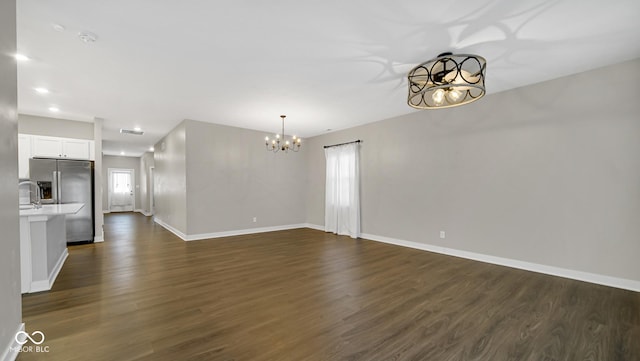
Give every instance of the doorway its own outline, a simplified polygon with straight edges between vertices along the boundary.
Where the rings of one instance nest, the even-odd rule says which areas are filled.
[[[108,207],[110,212],[130,212],[134,210],[135,190],[135,174],[133,169],[124,169],[108,168]]]

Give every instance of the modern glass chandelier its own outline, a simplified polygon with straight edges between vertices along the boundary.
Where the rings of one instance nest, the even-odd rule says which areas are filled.
[[[284,124],[284,120],[287,115],[279,115],[282,119],[282,134],[275,134],[275,139],[270,140],[269,136],[265,137],[265,141],[266,149],[275,153],[282,150],[286,153],[290,150],[296,152],[300,150],[301,144],[301,138],[297,137],[294,135],[291,140],[285,139]]]
[[[421,64],[412,69],[408,75],[409,91],[407,105],[417,109],[430,109],[454,107],[472,102],[482,97],[485,93],[485,80],[486,60],[480,56],[465,54],[454,54],[447,52],[439,55],[435,58]]]

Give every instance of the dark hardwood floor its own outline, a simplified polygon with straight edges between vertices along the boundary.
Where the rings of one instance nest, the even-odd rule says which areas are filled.
[[[69,257],[51,291],[23,296],[23,313],[27,331],[42,330],[49,353],[21,353],[20,360],[494,360],[640,360],[640,293],[622,290],[364,240],[355,240],[308,229],[293,230],[189,242],[184,242],[140,214],[126,213],[105,215],[105,243],[70,247]]]

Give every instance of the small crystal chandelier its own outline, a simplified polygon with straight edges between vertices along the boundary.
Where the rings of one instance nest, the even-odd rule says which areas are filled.
[[[291,150],[295,152],[298,152],[301,146],[301,139],[294,135],[290,141],[285,139],[284,126],[284,120],[287,115],[279,115],[282,119],[282,134],[276,134],[274,139],[270,141],[269,136],[265,137],[265,141],[266,149],[275,153],[281,150],[285,152],[285,153]]]
[[[485,94],[485,87],[484,82],[486,66],[486,60],[480,56],[464,54],[453,54],[448,52],[441,54],[436,58],[421,64],[411,70],[408,75],[409,90],[408,99],[408,105],[414,108],[421,109],[447,108],[466,104],[479,99]]]

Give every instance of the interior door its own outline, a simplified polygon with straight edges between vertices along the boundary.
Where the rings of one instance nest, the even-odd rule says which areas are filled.
[[[119,212],[134,211],[134,201],[135,197],[134,190],[134,173],[133,169],[109,169],[108,181],[109,209],[110,212]]]

